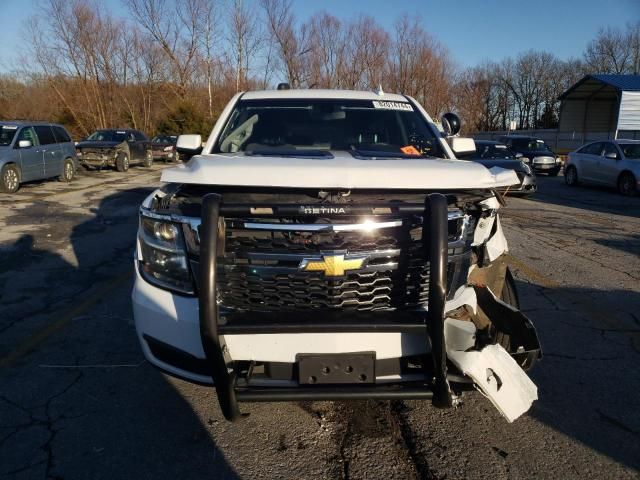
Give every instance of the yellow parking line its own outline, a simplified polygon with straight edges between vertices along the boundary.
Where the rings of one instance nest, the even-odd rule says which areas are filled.
[[[506,258],[506,263],[510,266],[521,271],[526,276],[531,280],[540,285],[549,288],[557,288],[561,287],[561,284],[555,280],[548,277],[529,266],[522,261],[507,253]]]
[[[72,319],[82,314],[105,298],[106,294],[120,286],[132,276],[131,270],[118,275],[110,280],[102,284],[93,291],[83,298],[81,302],[68,309],[52,315],[51,318],[58,318],[34,333],[0,360],[0,369],[7,368],[33,351],[49,338],[69,325]]]

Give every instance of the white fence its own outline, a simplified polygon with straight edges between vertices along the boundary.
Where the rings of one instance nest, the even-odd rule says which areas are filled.
[[[529,135],[543,140],[557,153],[563,154],[575,150],[584,144],[592,141],[614,139],[615,132],[561,132],[556,129],[534,129],[530,130],[504,131],[478,132],[472,135],[474,139],[483,140],[494,140],[501,136],[512,134],[515,135]],[[618,131],[618,139],[640,139],[640,131]]]

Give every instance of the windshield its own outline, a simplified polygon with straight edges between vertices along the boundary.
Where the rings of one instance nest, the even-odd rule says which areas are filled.
[[[18,129],[18,126],[0,125],[0,146],[6,146],[10,145]]]
[[[152,143],[172,144],[176,143],[177,137],[173,136],[161,135],[159,135],[154,137],[153,136]]]
[[[498,144],[477,144],[477,153],[476,157],[483,159],[515,159],[515,153],[510,150],[506,145]]]
[[[213,150],[217,153],[245,152],[249,155],[278,155],[326,157],[330,151],[350,151],[355,157],[367,157],[399,158],[429,156],[442,156],[439,140],[420,113],[409,102],[399,102],[360,100],[319,100],[315,99],[283,100],[241,100],[231,114]]]
[[[640,159],[640,144],[619,144],[620,149],[621,148],[625,158],[632,159]]]
[[[90,135],[86,140],[93,141],[113,141],[122,142],[126,140],[126,131],[103,130],[99,130]]]
[[[550,147],[542,140],[536,139],[513,139],[513,145],[515,149],[525,151],[551,151]]]

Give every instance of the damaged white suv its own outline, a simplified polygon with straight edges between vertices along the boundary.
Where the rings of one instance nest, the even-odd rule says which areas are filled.
[[[231,421],[240,417],[239,402],[347,399],[429,399],[438,407],[453,406],[464,390],[480,389],[510,422],[528,409],[538,392],[524,372],[540,357],[539,341],[531,322],[519,311],[514,282],[504,259],[507,247],[497,212],[502,201],[494,189],[518,183],[516,173],[455,159],[454,151],[473,150],[473,140],[456,137],[460,124],[453,114],[443,116],[445,135],[412,97],[370,92],[281,89],[237,94],[222,113],[204,147],[198,135],[180,136],[177,151],[194,156],[186,164],[164,170],[161,180],[167,184],[148,197],[142,205],[135,263],[136,279],[132,297],[138,335],[147,360],[164,371],[195,382],[215,385],[223,415]]]

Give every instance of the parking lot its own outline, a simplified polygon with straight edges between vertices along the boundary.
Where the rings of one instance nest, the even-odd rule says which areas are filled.
[[[191,478],[348,478],[353,479],[466,478],[639,478],[640,460],[640,197],[624,198],[612,190],[565,186],[562,177],[539,177],[539,192],[530,199],[510,198],[502,217],[510,248],[509,262],[516,276],[523,311],[535,322],[545,356],[531,373],[541,397],[524,417],[509,425],[480,393],[468,394],[456,410],[437,410],[427,402],[321,402],[242,405],[249,416],[237,424],[227,423],[220,414],[213,390],[166,376],[145,363],[137,341],[131,311],[132,259],[139,203],[159,182],[162,163],[147,169],[135,166],[128,172],[83,172],[74,183],[42,182],[24,185],[17,195],[0,195],[0,473],[5,478],[34,479]]]

